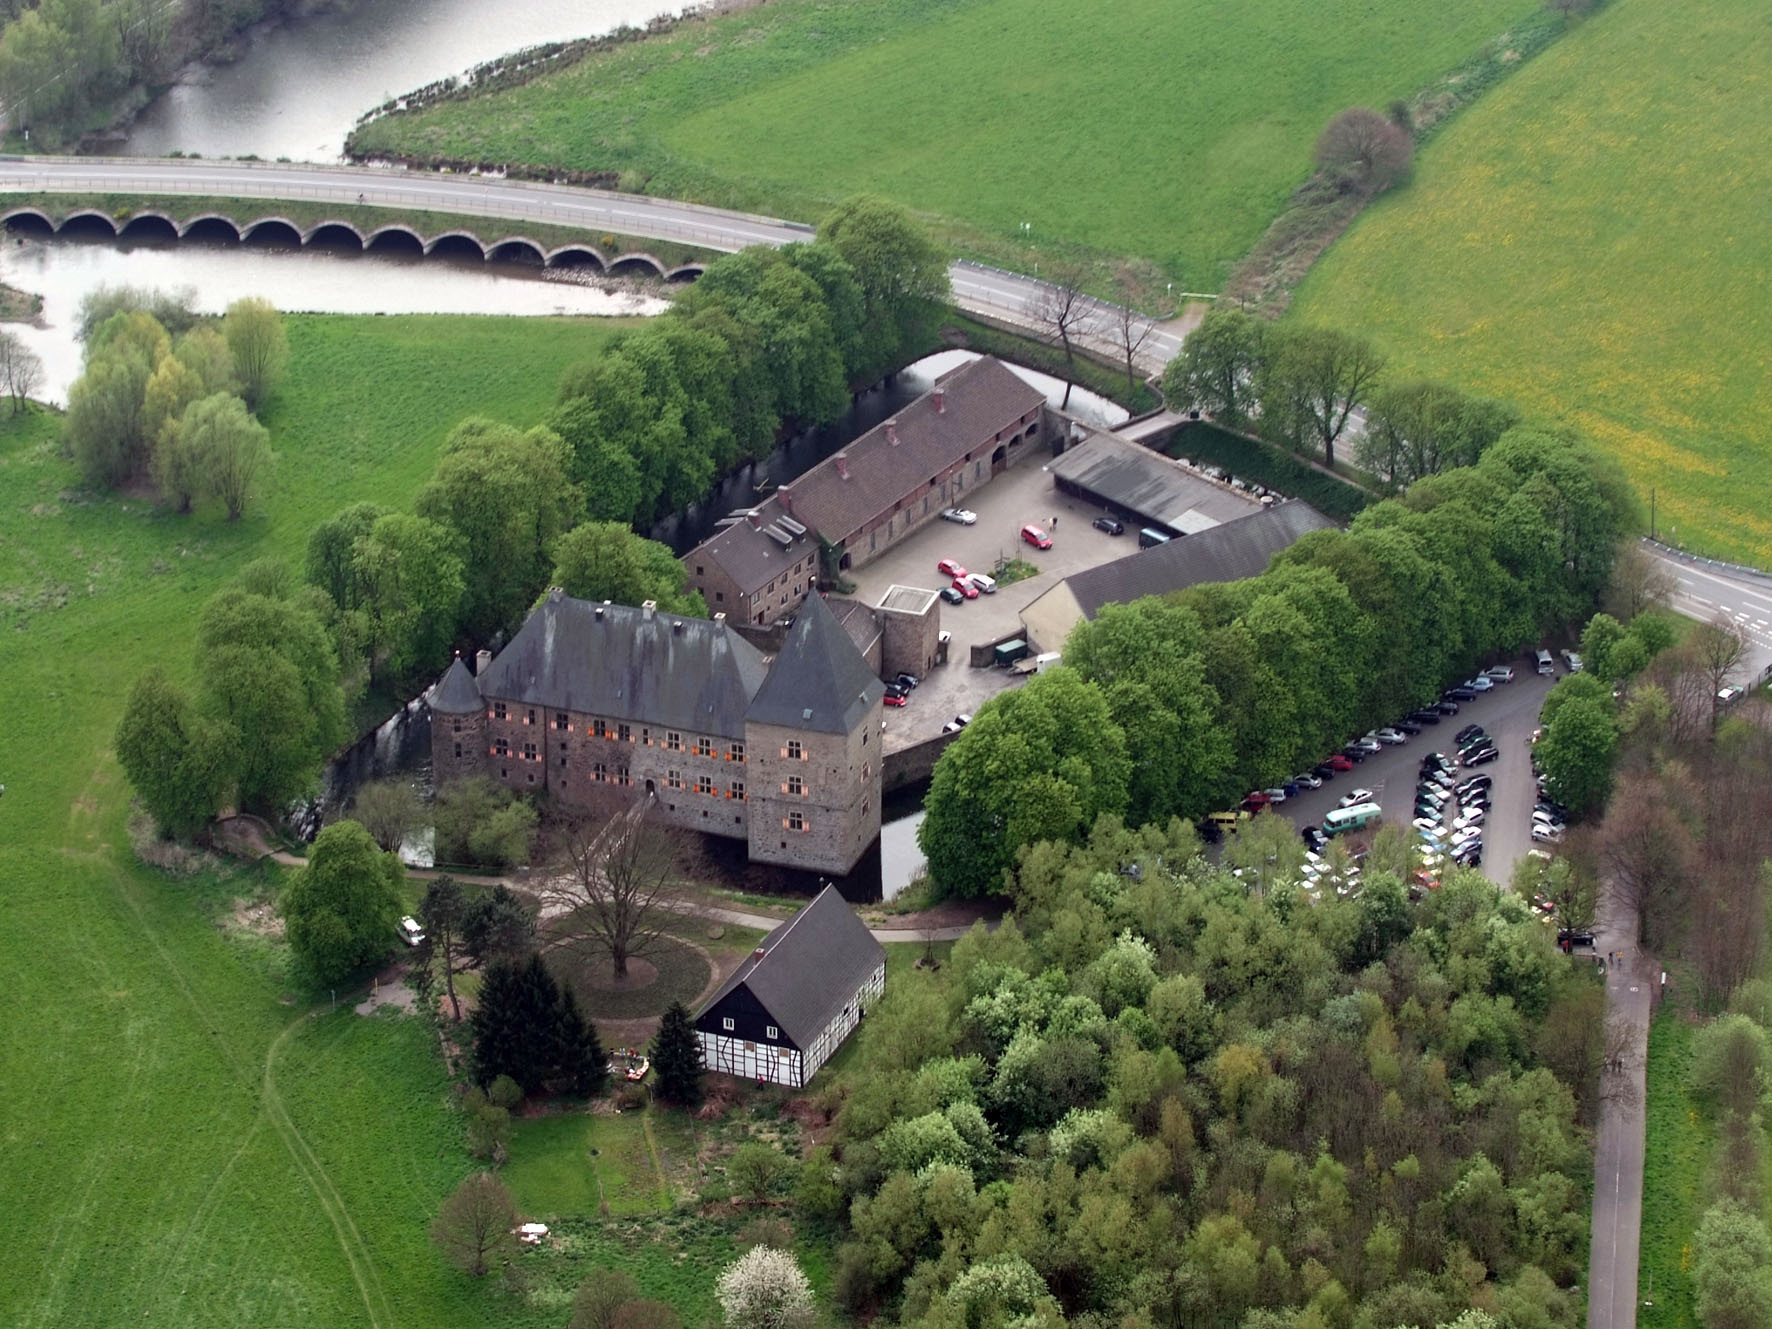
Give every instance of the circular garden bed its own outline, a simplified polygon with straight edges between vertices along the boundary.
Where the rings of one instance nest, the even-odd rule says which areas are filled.
[[[709,961],[699,949],[669,935],[657,938],[642,957],[629,957],[627,976],[617,980],[607,955],[596,955],[557,948],[546,953],[549,966],[560,979],[570,984],[586,1016],[603,1020],[628,1020],[660,1015],[676,1000],[692,1007],[713,976]]]

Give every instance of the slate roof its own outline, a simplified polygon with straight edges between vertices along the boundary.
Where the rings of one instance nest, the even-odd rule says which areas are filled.
[[[820,595],[807,598],[752,702],[746,718],[753,723],[835,734],[848,734],[879,701],[885,688]]]
[[[485,703],[473,677],[458,653],[450,667],[432,690],[429,700],[431,712],[441,714],[473,714],[482,709]]]
[[[1288,547],[1309,531],[1334,527],[1336,523],[1303,501],[1292,500],[1256,510],[1252,515],[1222,524],[1072,575],[1066,582],[1086,618],[1093,620],[1104,604],[1130,602],[1145,596],[1170,593],[1196,584],[1239,580],[1263,573],[1274,554]]]
[[[786,512],[774,494],[757,506],[758,523],[755,527],[747,520],[736,521],[721,529],[690,551],[681,561],[692,567],[698,563],[717,563],[744,595],[754,594],[818,550],[817,537],[813,531],[794,539],[792,545],[785,548],[761,530],[771,525]]]
[[[478,681],[484,697],[742,740],[746,711],[766,677],[764,656],[724,623],[567,597],[554,590],[530,615],[509,645],[497,655]]]
[[[1247,516],[1260,505],[1254,497],[1208,478],[1144,446],[1109,434],[1095,433],[1049,465],[1056,480],[1073,484],[1126,512],[1189,535]]]
[[[932,478],[993,442],[996,435],[1042,404],[1045,396],[997,360],[986,355],[942,377],[934,390],[904,407],[895,417],[856,439],[840,452],[776,492],[788,512],[832,544],[839,544]],[[844,457],[849,478],[841,475],[836,457]],[[935,391],[943,393],[943,410],[936,410]],[[898,442],[895,446],[888,437],[888,423],[894,427]]]
[[[885,950],[834,887],[828,886],[791,920],[772,931],[698,1012],[698,1019],[741,986],[747,987],[784,1033],[799,1049],[806,1050],[885,960]]]

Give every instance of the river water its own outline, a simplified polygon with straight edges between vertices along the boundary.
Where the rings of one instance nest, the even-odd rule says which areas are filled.
[[[361,114],[391,98],[497,57],[537,43],[600,35],[625,24],[642,25],[657,14],[676,10],[658,0],[353,0],[347,12],[321,14],[253,32],[244,55],[232,65],[188,69],[183,80],[150,104],[128,129],[126,142],[109,150],[137,156],[164,156],[176,151],[208,156],[254,156],[329,163],[341,157],[345,137]]]

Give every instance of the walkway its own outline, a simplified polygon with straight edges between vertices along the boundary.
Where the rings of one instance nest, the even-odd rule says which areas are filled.
[[[515,223],[544,223],[678,241],[726,253],[759,244],[776,246],[810,239],[814,228],[802,223],[636,195],[495,177],[439,174],[396,169],[227,160],[58,157],[0,157],[0,193],[113,194],[314,201],[509,219]],[[965,312],[1041,336],[1045,330],[1038,311],[1056,288],[1030,277],[968,262],[955,262],[949,269],[954,304]],[[1134,316],[1144,340],[1134,363],[1148,372],[1156,372],[1179,352],[1188,319],[1165,326]],[[1119,360],[1112,331],[1122,313],[1118,306],[1091,300],[1092,316],[1101,329],[1080,339],[1095,352]]]
[[[1606,978],[1606,1047],[1619,1063],[1602,1071],[1603,1092],[1597,1133],[1588,1284],[1588,1329],[1635,1329],[1645,1149],[1647,1036],[1654,988],[1659,979],[1659,965],[1635,946],[1635,922],[1626,911],[1614,905],[1608,892],[1596,928],[1596,952],[1602,957],[1618,952],[1619,959],[1608,967]]]

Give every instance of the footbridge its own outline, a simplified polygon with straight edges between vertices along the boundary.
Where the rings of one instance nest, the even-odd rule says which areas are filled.
[[[650,271],[679,281],[699,274],[698,263],[669,266],[643,251],[614,252],[587,240],[548,245],[524,234],[524,226],[560,226],[584,232],[674,241],[718,252],[810,240],[814,229],[806,224],[669,200],[487,175],[432,174],[389,168],[233,160],[0,156],[0,218],[20,227],[119,234],[235,237],[245,242],[358,244],[367,249],[466,254],[558,266],[594,266],[610,272]],[[1041,336],[1055,288],[1034,278],[960,261],[949,269],[955,305],[969,314]],[[88,208],[57,219],[41,206],[4,207],[6,194],[55,194],[265,201],[264,212],[221,210],[175,220],[171,210],[144,208],[119,218]],[[1179,352],[1185,328],[1136,318],[1144,332],[1136,359],[1142,369],[1154,372]],[[415,226],[364,224],[350,215],[352,206],[477,219],[427,235]],[[327,218],[300,226],[278,213],[275,204],[325,204]],[[1104,331],[1083,340],[1104,355],[1113,349],[1104,327],[1119,311],[1102,304]]]

